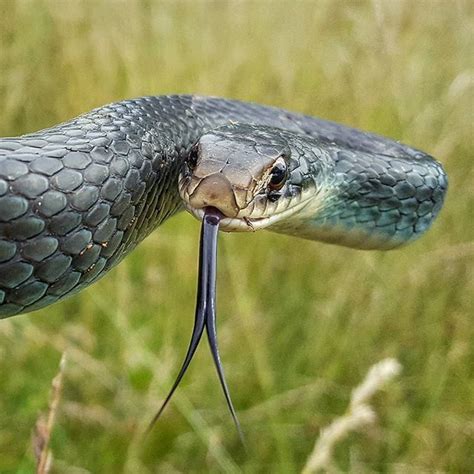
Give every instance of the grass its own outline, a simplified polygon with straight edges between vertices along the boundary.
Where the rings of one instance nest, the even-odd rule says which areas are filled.
[[[220,240],[218,315],[222,355],[233,397],[251,448],[244,454],[223,401],[209,353],[201,348],[175,399],[148,440],[140,437],[175,376],[187,345],[193,317],[199,225],[188,215],[180,215],[164,225],[108,276],[82,294],[34,314],[0,321],[0,473],[29,473],[36,466],[30,438],[39,413],[47,410],[51,384],[63,351],[68,350],[63,390],[49,447],[54,458],[53,473],[299,472],[305,465],[321,429],[346,412],[352,390],[372,365],[387,356],[398,359],[404,368],[397,381],[373,399],[379,422],[362,432],[353,433],[336,446],[331,463],[342,472],[473,472],[474,404],[472,297],[473,218],[472,165],[473,133],[473,7],[471,1],[389,1],[209,2],[0,0],[0,135],[15,135],[47,127],[99,105],[127,97],[175,92],[219,95],[277,105],[389,135],[432,153],[445,165],[451,183],[445,207],[430,233],[409,247],[388,253],[356,251],[262,232],[251,235],[223,235]]]

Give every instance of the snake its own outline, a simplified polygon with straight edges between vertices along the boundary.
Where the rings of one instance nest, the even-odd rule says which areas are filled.
[[[206,331],[222,387],[235,424],[240,428],[225,380],[217,344],[216,325],[216,257],[218,232],[253,232],[261,229],[358,249],[389,250],[411,242],[427,230],[441,209],[447,189],[447,177],[442,165],[427,153],[394,140],[329,121],[278,108],[230,99],[194,95],[144,96],[100,107],[64,123],[30,134],[0,139],[0,318],[35,311],[77,293],[103,276],[167,219],[185,209],[202,222],[196,309],[194,327],[188,351],[176,381],[150,426],[158,419],[188,367],[202,335]]]

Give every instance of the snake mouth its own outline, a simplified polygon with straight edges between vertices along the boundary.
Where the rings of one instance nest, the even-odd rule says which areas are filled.
[[[259,230],[268,228],[272,226],[276,226],[280,221],[284,221],[286,226],[293,216],[301,217],[307,214],[303,211],[311,203],[309,207],[313,208],[314,200],[314,195],[310,194],[306,196],[300,196],[300,201],[291,205],[285,209],[271,215],[259,217],[245,216],[245,210],[241,210],[240,213],[244,214],[242,217],[230,217],[223,215],[220,221],[219,230],[226,232],[253,232]],[[206,208],[196,208],[190,205],[188,201],[184,200],[185,209],[197,219],[202,222],[204,218]]]

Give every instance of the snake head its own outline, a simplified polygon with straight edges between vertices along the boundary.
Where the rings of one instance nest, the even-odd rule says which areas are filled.
[[[224,216],[220,228],[225,231],[250,231],[269,226],[291,207],[301,201],[303,189],[301,181],[297,176],[301,163],[300,153],[292,145],[292,141],[288,133],[276,128],[265,126],[233,123],[216,129],[203,134],[190,151],[179,181],[179,191],[187,210],[201,221],[205,207],[216,207]]]

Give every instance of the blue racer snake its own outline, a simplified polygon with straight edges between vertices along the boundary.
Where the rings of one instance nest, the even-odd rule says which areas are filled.
[[[222,385],[234,418],[237,423],[219,359],[215,326],[215,259],[217,231],[253,231],[261,229],[362,249],[392,249],[415,239],[428,229],[441,208],[447,188],[447,177],[441,165],[426,153],[386,138],[327,121],[271,107],[219,98],[177,95],[138,98],[106,105],[70,121],[45,130],[18,137],[0,139],[0,318],[37,310],[81,290],[105,274],[163,222],[184,208],[204,222],[201,237],[200,274],[195,326],[186,360],[166,404],[190,362],[204,329],[207,333]]]

